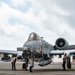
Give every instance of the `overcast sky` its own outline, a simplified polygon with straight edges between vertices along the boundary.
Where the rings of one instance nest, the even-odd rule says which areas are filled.
[[[51,44],[54,45],[57,38],[61,37],[66,39],[69,43],[70,44],[75,44],[75,0],[0,0],[0,49],[4,49],[8,50],[6,49],[16,50],[18,46],[19,47],[22,47],[24,43],[28,38],[28,37],[31,32],[35,32],[41,36],[44,37],[45,40]]]

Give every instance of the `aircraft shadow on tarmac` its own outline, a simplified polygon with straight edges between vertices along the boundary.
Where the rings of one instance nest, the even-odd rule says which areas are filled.
[[[63,69],[35,69],[32,71],[37,72],[51,72],[49,71],[54,72],[63,71]],[[64,70],[67,71],[75,71],[74,69],[72,70]]]
[[[35,73],[40,72],[59,72],[63,71],[64,73],[63,69],[33,69],[33,72],[37,72]],[[30,70],[25,70],[27,71],[19,69],[15,70],[7,69],[0,69],[0,71],[26,71],[24,72],[28,71]],[[75,71],[75,69],[71,70],[65,70],[68,71]]]

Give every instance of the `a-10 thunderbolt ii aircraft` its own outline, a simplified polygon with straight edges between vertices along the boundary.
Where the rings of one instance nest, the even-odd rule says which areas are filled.
[[[63,38],[58,38],[56,41],[54,46],[53,46],[47,42],[37,34],[33,32],[29,35],[29,36],[28,40],[25,42],[22,48],[22,54],[21,55],[25,61],[25,64],[23,64],[25,69],[26,67],[27,69],[29,60],[31,60],[31,64],[29,69],[31,73],[33,71],[34,63],[34,62],[38,62],[38,65],[41,66],[45,66],[51,63],[52,61],[53,55],[64,55],[66,52],[67,56],[67,66],[70,70],[71,66],[70,59],[71,54],[75,53],[75,49],[69,49],[69,45],[67,41]],[[16,56],[19,57],[19,56],[20,55]]]
[[[37,34],[34,32],[32,32],[29,36],[28,40],[26,41],[21,49],[21,52],[17,52],[17,57],[18,59],[22,57],[25,63],[23,63],[23,68],[27,68],[28,66],[29,61],[31,65],[30,64],[29,71],[32,72],[33,71],[34,63],[34,62],[38,62],[38,65],[41,66],[45,66],[51,63],[53,58],[53,55],[64,55],[66,52],[67,56],[67,67],[70,69],[71,68],[70,59],[71,54],[75,53],[75,49],[69,49],[69,45],[70,46],[67,41],[63,38],[58,38],[56,41],[54,46],[50,44],[47,42]],[[11,52],[10,50],[9,54]],[[19,49],[18,47],[17,49]]]

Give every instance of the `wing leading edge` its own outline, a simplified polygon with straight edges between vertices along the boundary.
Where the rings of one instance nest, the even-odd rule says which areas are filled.
[[[11,54],[16,54],[16,56],[19,52],[20,54],[20,51],[16,51],[10,50],[0,50],[0,53],[4,53]]]
[[[64,53],[69,54],[74,54],[75,53],[75,49],[71,49],[73,50],[53,50],[49,53],[52,55],[61,55],[59,54],[63,55]]]

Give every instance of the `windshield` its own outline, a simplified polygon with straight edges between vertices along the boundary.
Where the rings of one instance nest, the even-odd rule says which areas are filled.
[[[37,40],[41,38],[37,35],[37,34],[33,32],[33,33],[30,34],[28,39],[29,41],[33,40]]]

